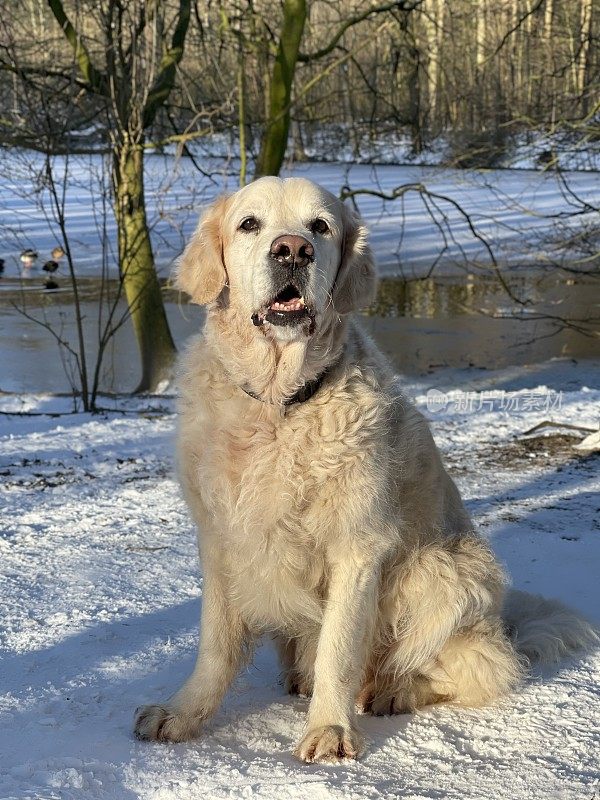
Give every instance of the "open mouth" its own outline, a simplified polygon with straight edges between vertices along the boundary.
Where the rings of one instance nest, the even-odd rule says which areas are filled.
[[[298,324],[314,316],[306,304],[304,298],[293,284],[289,284],[275,296],[269,304],[258,314],[254,314],[252,318],[255,325],[262,325],[265,320],[274,325],[285,326]]]
[[[291,284],[280,292],[276,296],[268,308],[269,311],[288,313],[300,311],[306,309],[304,298],[300,295],[298,290]]]

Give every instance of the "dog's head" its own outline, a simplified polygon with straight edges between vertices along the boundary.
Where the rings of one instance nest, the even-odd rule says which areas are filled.
[[[197,229],[179,261],[176,272],[177,286],[189,294],[194,302],[201,304],[219,303],[220,307],[233,306],[247,318],[249,324],[261,326],[278,339],[289,340],[310,335],[329,314],[344,314],[367,305],[375,298],[376,278],[373,257],[367,241],[367,230],[354,213],[328,191],[306,179],[265,177],[247,186],[230,196],[217,199],[202,217]]]

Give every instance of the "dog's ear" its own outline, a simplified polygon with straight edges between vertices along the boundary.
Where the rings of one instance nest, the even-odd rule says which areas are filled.
[[[354,211],[344,206],[343,211],[343,235],[341,259],[332,294],[333,306],[338,313],[343,314],[359,309],[371,304],[375,300],[377,285],[377,277],[374,257],[368,242],[368,230]]]
[[[189,294],[193,302],[202,305],[210,303],[217,299],[225,285],[227,280],[223,254],[222,221],[228,204],[228,196],[221,196],[209,206],[202,216],[197,228],[176,265],[174,274],[176,287]]]

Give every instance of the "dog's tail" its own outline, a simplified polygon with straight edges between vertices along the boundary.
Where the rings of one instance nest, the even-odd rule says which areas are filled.
[[[568,654],[600,645],[599,630],[581,616],[558,601],[516,590],[509,590],[506,595],[503,611],[503,618],[516,650],[531,662],[546,663],[558,662]]]

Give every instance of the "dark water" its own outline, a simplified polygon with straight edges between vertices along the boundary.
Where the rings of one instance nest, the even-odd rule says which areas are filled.
[[[600,282],[584,275],[570,278],[524,275],[510,280],[510,292],[528,306],[515,301],[495,279],[472,275],[407,281],[386,278],[382,281],[376,305],[361,317],[366,328],[402,372],[418,373],[444,366],[470,366],[492,368],[540,362],[556,356],[579,358],[600,357],[600,339],[585,335],[561,324],[558,318],[585,320],[585,330],[600,330]],[[75,344],[76,336],[72,293],[66,289],[53,293],[44,292],[36,285],[21,287],[18,282],[2,280],[0,284],[0,333],[2,344],[0,363],[0,391],[68,391],[71,383],[67,375],[73,365],[60,349],[50,332],[24,316],[19,309],[47,323],[66,341]],[[102,389],[125,391],[134,388],[139,378],[136,347],[130,326],[127,322],[113,339],[106,352]],[[168,318],[178,347],[202,326],[203,310],[183,301],[175,292],[165,292]],[[81,279],[82,306],[85,317],[85,338],[91,364],[94,360],[98,331],[98,282],[93,279]],[[125,313],[125,306],[121,303],[118,314]]]
[[[381,282],[378,300],[365,319],[366,327],[399,369],[408,372],[421,372],[443,366],[493,368],[542,362],[554,357],[600,357],[600,338],[592,334],[600,332],[600,280],[584,276],[570,278],[528,275],[511,278],[508,291],[494,278],[484,278],[477,275],[409,281],[385,280]],[[561,320],[573,321],[584,333],[578,331]]]

